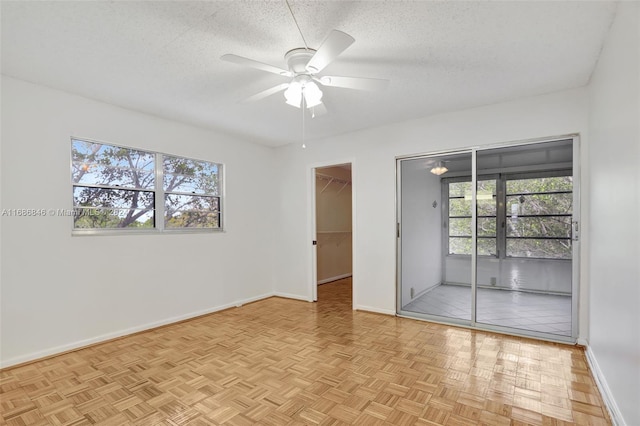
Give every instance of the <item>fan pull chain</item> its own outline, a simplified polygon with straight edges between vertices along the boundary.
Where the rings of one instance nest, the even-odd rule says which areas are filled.
[[[306,50],[309,50],[306,40],[304,37],[293,12],[288,0],[285,0],[285,2],[290,12],[296,26],[300,34],[304,44]]]
[[[302,148],[304,149],[306,148],[305,139],[305,105],[304,92],[301,101],[302,99],[302,109],[301,107],[302,113]]]

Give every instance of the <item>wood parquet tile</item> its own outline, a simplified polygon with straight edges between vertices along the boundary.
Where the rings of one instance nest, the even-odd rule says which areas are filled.
[[[611,425],[581,348],[549,343],[351,310],[351,283],[348,279],[320,286],[318,304],[273,298],[143,333],[0,372],[0,424],[17,425],[254,425],[560,425],[564,424]]]

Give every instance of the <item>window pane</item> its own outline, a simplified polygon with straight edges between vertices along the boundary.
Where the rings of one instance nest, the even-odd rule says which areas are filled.
[[[480,193],[485,194],[496,195],[496,181],[495,179],[492,179],[488,180],[478,180],[477,183],[477,191],[480,195]]]
[[[449,237],[449,254],[458,254],[471,255],[471,246],[472,242],[471,238],[461,238]]]
[[[470,180],[465,182],[453,182],[449,183],[449,197],[463,197],[471,191],[471,184]]]
[[[487,255],[495,256],[497,251],[496,248],[496,238],[477,238],[477,251],[478,255],[489,256]]]
[[[215,163],[188,159],[178,157],[164,156],[163,164],[164,172],[164,181],[163,183],[165,192],[184,192],[198,194],[219,195],[219,165]]]
[[[74,191],[74,228],[114,228],[137,227],[154,227],[154,192],[102,188],[82,187],[75,186]]]
[[[471,216],[471,186],[470,182],[456,182],[449,184],[450,195],[449,204],[449,216]],[[478,181],[477,202],[477,213],[481,216],[496,216],[496,180],[484,180]],[[452,197],[461,197],[459,198],[450,198]]]
[[[572,203],[573,195],[570,193],[552,194],[532,194],[507,197],[507,216],[518,215],[530,215],[553,214],[572,214]]]
[[[154,154],[142,151],[83,141],[72,140],[72,182],[93,185],[115,186],[127,188],[146,189],[153,189],[155,177],[154,168]]]
[[[471,218],[458,218],[456,219],[452,218],[449,222],[449,236],[466,236],[471,237]]]
[[[451,218],[449,222],[449,236],[471,236],[471,218]],[[478,228],[478,236],[496,236],[496,218],[477,218]]]
[[[154,197],[153,192],[132,190],[86,187],[74,186],[74,207],[99,207],[117,209],[135,209],[139,208],[146,209],[153,209],[154,205]]]
[[[449,216],[471,216],[471,201],[462,198],[449,199]]]
[[[507,255],[511,257],[524,257],[541,258],[564,259],[571,259],[571,240],[567,240],[513,239],[507,239]]]
[[[154,228],[154,211],[149,209],[136,209],[130,210],[106,208],[86,208],[78,207],[74,209],[74,228],[79,229],[85,229],[89,228],[94,229],[129,228]]]
[[[463,182],[449,182],[449,197],[464,197],[469,201],[471,197],[471,181],[465,181]],[[478,180],[477,183],[478,188],[477,189],[478,194],[491,195],[496,195],[496,179],[490,179],[488,180]]]
[[[554,217],[529,217],[510,219],[507,220],[507,237],[542,237],[567,238],[571,237],[571,216],[556,216]]]
[[[538,192],[570,191],[573,189],[572,180],[572,176],[562,176],[558,177],[548,177],[524,179],[507,180],[506,185],[507,195],[516,194]]]
[[[477,232],[478,237],[486,237],[484,236],[495,237],[496,235],[496,218],[477,218],[477,225],[478,227]]]
[[[220,226],[219,221],[219,197],[209,197],[173,194],[167,194],[165,197],[165,226],[168,228],[217,228]]]
[[[449,237],[449,254],[467,255],[471,255],[472,239],[463,237]],[[496,256],[496,238],[478,238],[478,244],[477,249],[478,255],[489,256],[489,255]]]
[[[480,216],[496,216],[496,201],[493,197],[489,200],[477,199],[477,214]]]

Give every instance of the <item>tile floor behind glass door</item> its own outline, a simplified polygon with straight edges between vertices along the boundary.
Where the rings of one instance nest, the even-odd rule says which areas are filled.
[[[479,288],[477,297],[478,303],[477,322],[489,324],[567,336],[571,336],[571,296],[566,296],[515,291]],[[402,308],[406,311],[469,320],[471,315],[471,293],[469,287],[452,285],[439,285]]]

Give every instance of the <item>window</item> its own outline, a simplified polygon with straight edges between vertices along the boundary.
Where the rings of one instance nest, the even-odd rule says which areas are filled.
[[[570,171],[490,176],[479,176],[477,180],[477,242],[477,253],[482,256],[561,259],[571,259],[571,230],[573,187]],[[448,222],[446,226],[448,233],[446,239],[446,253],[450,255],[470,255],[472,247],[471,230],[471,177],[443,179],[443,199],[448,200],[447,209]]]
[[[442,180],[448,183],[445,188],[448,200],[448,215],[449,219],[448,226],[448,254],[457,254],[470,255],[472,247],[471,222],[471,181],[466,180]],[[477,195],[478,220],[478,255],[496,255],[496,179],[479,179]]]
[[[165,228],[218,228],[220,223],[219,164],[164,155],[163,160],[163,180],[165,215]]]
[[[551,176],[545,177],[506,178],[506,257],[525,257],[567,259],[571,259],[571,230],[573,190],[572,176]]]
[[[220,164],[82,140],[72,139],[72,174],[74,230],[78,232],[101,230],[128,230],[211,229],[221,229],[221,168]]]

